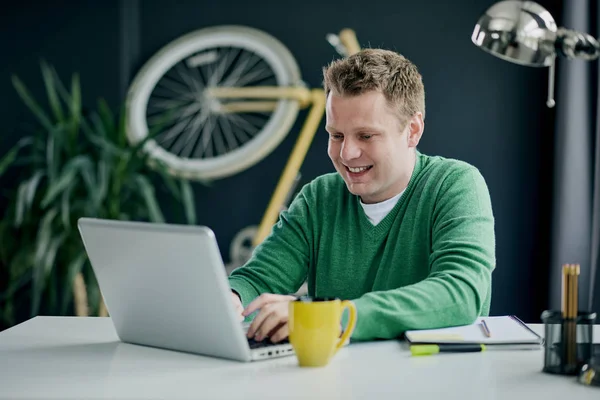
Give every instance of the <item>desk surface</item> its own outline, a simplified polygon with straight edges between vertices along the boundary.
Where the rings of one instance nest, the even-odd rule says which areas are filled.
[[[93,398],[130,399],[238,398],[251,399],[388,399],[447,400],[473,398],[489,400],[576,399],[600,399],[600,389],[577,384],[574,377],[556,376],[542,373],[543,350],[489,351],[484,353],[448,354],[425,357],[411,357],[404,344],[395,340],[353,344],[341,350],[327,367],[313,369],[298,368],[294,356],[251,363],[243,363],[141,346],[120,343],[109,318],[55,317],[37,317],[0,333],[0,398],[20,399],[44,398],[77,399]],[[595,326],[595,338],[600,337],[600,326]],[[541,325],[531,325],[539,333]]]

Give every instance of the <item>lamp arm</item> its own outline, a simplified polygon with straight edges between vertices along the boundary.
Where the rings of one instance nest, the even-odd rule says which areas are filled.
[[[594,60],[600,56],[600,44],[597,39],[590,35],[589,34],[563,28],[559,28],[557,31],[557,35],[555,45],[556,50],[562,55],[570,59],[579,58],[586,60]]]

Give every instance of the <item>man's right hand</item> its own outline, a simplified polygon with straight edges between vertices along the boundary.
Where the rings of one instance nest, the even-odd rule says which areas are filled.
[[[236,293],[232,292],[231,291],[232,298],[236,313],[237,313],[240,319],[242,322],[245,318],[242,314],[244,310],[244,308],[241,301],[239,297]]]

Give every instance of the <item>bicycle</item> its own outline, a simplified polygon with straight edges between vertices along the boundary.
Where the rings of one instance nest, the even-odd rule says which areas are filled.
[[[259,162],[278,146],[288,133],[295,121],[300,109],[310,107],[297,140],[257,229],[250,227],[240,232],[232,244],[240,245],[247,237],[252,236],[252,247],[256,247],[267,235],[291,196],[302,164],[325,111],[325,96],[322,88],[310,88],[302,81],[298,66],[292,54],[279,40],[264,32],[246,26],[217,26],[198,30],[185,35],[166,45],[144,64],[132,82],[126,98],[127,137],[132,146],[146,139],[143,149],[149,153],[150,159],[162,161],[173,175],[192,180],[213,180],[232,175]],[[341,56],[346,56],[360,50],[354,31],[350,29],[343,29],[337,35],[329,34],[325,37]],[[149,139],[148,134],[159,123],[163,127],[158,134]],[[232,258],[240,258],[240,254],[232,254]]]

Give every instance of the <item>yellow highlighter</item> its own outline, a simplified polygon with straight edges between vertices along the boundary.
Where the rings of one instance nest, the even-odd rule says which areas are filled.
[[[481,352],[486,350],[486,346],[483,344],[443,344],[439,345],[431,344],[421,344],[417,345],[411,345],[410,347],[411,355],[416,356],[432,355],[445,352],[459,353],[466,352]]]

